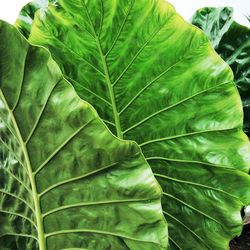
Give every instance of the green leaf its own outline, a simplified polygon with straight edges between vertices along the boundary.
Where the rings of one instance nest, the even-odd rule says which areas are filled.
[[[161,208],[160,198],[161,190],[139,148],[134,142],[119,140],[112,135],[91,106],[79,98],[70,84],[64,80],[58,67],[44,48],[31,46],[19,33],[15,27],[0,21],[0,136],[1,140],[0,147],[0,243],[1,249],[39,250],[72,249],[166,249],[167,243],[167,226]]]
[[[228,241],[241,232],[242,222],[240,211],[242,206],[250,202],[250,178],[247,174],[249,170],[249,142],[247,137],[242,131],[242,108],[239,96],[234,86],[232,73],[227,65],[213,50],[206,36],[199,29],[187,23],[176,13],[171,5],[161,0],[141,0],[133,1],[117,0],[65,1],[61,0],[36,14],[29,38],[32,43],[41,44],[49,49],[62,70],[64,75],[74,86],[78,94],[92,104],[109,127],[118,137],[137,141],[163,189],[162,203],[165,215],[169,223],[170,249],[228,249]]]
[[[35,12],[38,10],[40,10],[47,7],[48,5],[48,0],[37,0],[39,1],[34,1],[29,3],[25,6],[23,8],[20,14],[16,23],[16,26],[18,26],[21,33],[26,37],[28,37],[30,33],[32,24],[35,16]],[[51,0],[50,2],[52,3],[53,1]]]
[[[219,54],[230,66],[234,72],[235,82],[240,93],[243,105],[244,111],[244,129],[248,136],[250,136],[250,28],[241,25],[234,21],[232,17],[233,15],[233,9],[228,7],[224,7],[222,8],[203,8],[197,11],[194,15],[192,19],[192,23],[203,30],[207,35],[211,41],[214,47]]]
[[[214,48],[217,48],[224,34],[227,32],[233,21],[233,8],[229,7],[224,7],[216,8],[210,7],[206,7],[200,9],[196,11],[191,20],[193,24],[201,29],[206,33]]]

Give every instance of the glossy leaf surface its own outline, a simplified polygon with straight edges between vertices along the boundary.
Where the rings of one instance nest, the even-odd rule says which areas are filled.
[[[241,232],[242,224],[240,213],[242,206],[249,203],[250,195],[250,180],[247,174],[249,167],[249,142],[242,130],[242,106],[233,81],[233,75],[226,63],[214,52],[206,36],[198,29],[187,23],[176,13],[171,5],[162,0],[138,0],[134,1],[116,0],[66,1],[61,0],[36,14],[29,38],[32,43],[40,44],[49,48],[53,56],[60,66],[66,78],[71,81],[80,97],[84,98],[94,105],[103,120],[118,137],[137,140],[163,189],[164,194],[162,200],[164,212],[169,225],[170,241],[170,249],[228,249],[228,241]]]
[[[207,34],[213,45],[216,50],[219,54],[230,66],[234,72],[235,82],[241,96],[244,110],[244,129],[248,136],[250,136],[250,28],[243,26],[239,24],[233,20],[233,9],[228,7],[222,8],[204,8],[197,11],[194,15],[192,19],[192,23],[203,30]]]
[[[91,106],[79,98],[70,84],[64,80],[58,67],[44,48],[31,46],[15,28],[1,21],[0,26],[0,133],[1,137],[0,150],[0,249],[22,250],[89,249],[95,250],[100,249],[166,249],[167,243],[167,227],[160,204],[161,190],[139,148],[134,142],[119,140],[113,136]]]

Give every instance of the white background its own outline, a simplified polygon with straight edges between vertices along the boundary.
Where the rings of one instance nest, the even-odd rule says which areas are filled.
[[[230,6],[234,8],[234,19],[238,22],[244,25],[249,26],[249,22],[247,20],[245,16],[250,14],[250,0],[167,0],[173,5],[174,5],[178,13],[181,14],[187,21],[191,17],[196,10],[202,7],[206,6],[211,7]],[[19,12],[22,7],[27,3],[32,0],[0,0],[0,19],[7,21],[10,23],[14,23]]]

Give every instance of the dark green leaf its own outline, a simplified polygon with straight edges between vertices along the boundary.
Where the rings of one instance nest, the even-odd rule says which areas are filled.
[[[167,226],[163,217],[160,202],[161,190],[142,154],[138,146],[133,142],[119,140],[112,135],[91,106],[79,98],[70,84],[64,80],[58,67],[44,48],[31,46],[19,33],[15,28],[1,21],[0,31],[0,142],[0,248],[6,250],[32,250],[37,249],[44,250],[73,249],[89,249],[93,250],[116,249],[165,249],[167,245]]]
[[[206,36],[200,30],[184,21],[169,4],[162,0],[111,0],[71,1],[61,0],[36,15],[30,37],[30,42],[47,46],[60,66],[66,78],[71,81],[79,95],[94,105],[103,120],[118,137],[136,140],[140,145],[144,154],[151,166],[163,189],[164,194],[162,200],[165,215],[169,223],[170,249],[228,249],[228,241],[241,232],[242,224],[240,213],[242,206],[250,202],[250,179],[247,173],[249,169],[249,142],[247,137],[242,131],[242,108],[240,98],[235,88],[232,71],[213,50]]]
[[[248,136],[250,136],[250,31],[249,27],[243,26],[234,21],[232,17],[233,13],[232,8],[226,7],[222,8],[205,8],[198,10],[195,14],[192,19],[192,23],[200,28],[205,31],[205,32],[211,41],[213,45],[216,50],[220,55],[230,66],[234,72],[235,82],[241,96],[244,110],[244,129]]]

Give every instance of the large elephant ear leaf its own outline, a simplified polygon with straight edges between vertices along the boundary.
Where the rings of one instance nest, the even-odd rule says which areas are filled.
[[[0,214],[0,243],[1,249],[21,250],[28,249],[52,250],[61,249],[166,249],[167,245],[167,226],[162,212],[160,199],[161,195],[161,189],[139,148],[134,142],[121,140],[113,136],[94,110],[90,105],[79,98],[70,84],[64,80],[58,67],[44,48],[31,46],[14,27],[1,21],[0,26],[0,109]]]
[[[228,249],[229,240],[242,231],[242,221],[240,213],[242,206],[250,202],[249,154],[250,150],[248,138],[242,131],[242,109],[241,102],[233,81],[233,75],[229,67],[215,52],[205,34],[197,28],[183,20],[168,3],[162,0],[84,0],[60,0],[41,12],[36,13],[29,38],[32,43],[43,45],[50,49],[53,57],[58,63],[64,75],[74,86],[79,96],[89,101],[97,110],[102,119],[118,137],[137,141],[164,191],[162,202],[165,216],[169,223],[169,235],[170,249]]]
[[[203,30],[207,35],[212,43],[215,49],[219,54],[230,66],[234,73],[235,81],[241,97],[243,105],[244,111],[244,129],[248,136],[250,136],[250,28],[239,24],[233,20],[233,12],[232,8],[227,7],[221,8],[210,8],[206,7],[208,8],[203,8],[197,11],[192,18],[192,23]]]

